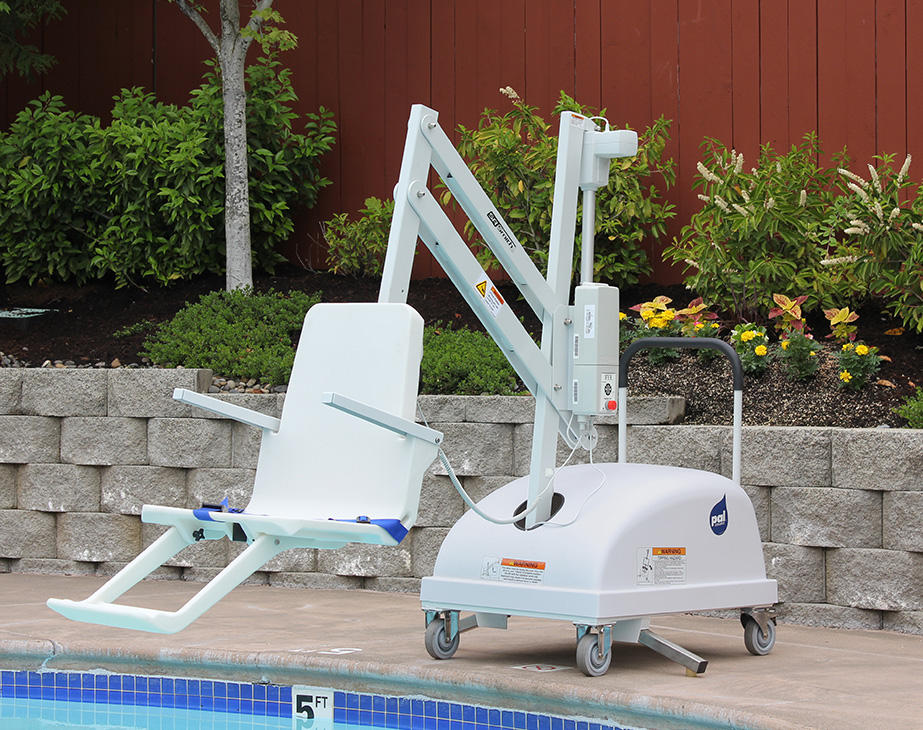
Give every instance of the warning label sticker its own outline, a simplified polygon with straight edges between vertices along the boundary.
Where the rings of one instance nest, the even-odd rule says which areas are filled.
[[[684,585],[686,581],[686,547],[647,547],[645,548],[637,548],[637,585]]]
[[[490,280],[489,278],[485,277],[474,286],[481,297],[485,305],[495,319],[497,317],[505,302],[500,293]]]
[[[484,557],[482,561],[481,579],[515,583],[531,584],[538,585],[543,584],[546,565],[546,562],[494,557]]]

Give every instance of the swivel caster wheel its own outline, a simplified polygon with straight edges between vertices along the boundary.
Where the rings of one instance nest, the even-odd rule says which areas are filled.
[[[744,625],[744,642],[747,649],[750,653],[756,656],[763,656],[769,654],[772,650],[774,646],[776,635],[776,626],[774,618],[766,621],[766,631],[765,636],[758,622],[750,616],[746,616],[743,621]]]
[[[577,644],[576,657],[577,666],[584,675],[593,677],[605,675],[611,665],[612,651],[611,647],[601,659],[599,655],[599,635],[588,632],[581,637]]]
[[[452,641],[448,640],[446,632],[446,622],[441,618],[436,618],[427,625],[424,640],[425,647],[429,655],[435,659],[442,660],[451,658],[458,649],[460,637],[460,633],[457,633]]]

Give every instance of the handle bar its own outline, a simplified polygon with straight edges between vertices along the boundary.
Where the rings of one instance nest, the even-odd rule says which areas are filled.
[[[618,461],[624,464],[627,460],[627,378],[629,362],[636,353],[643,349],[663,348],[712,349],[720,351],[729,359],[732,368],[734,395],[732,456],[732,479],[736,484],[740,484],[743,372],[739,357],[731,345],[724,341],[716,338],[666,337],[650,337],[636,340],[630,344],[619,360],[618,398],[619,408],[618,427]]]

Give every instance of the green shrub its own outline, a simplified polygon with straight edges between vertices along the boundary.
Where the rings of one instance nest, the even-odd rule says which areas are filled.
[[[778,356],[787,375],[792,379],[805,380],[815,375],[819,368],[818,354],[822,349],[820,344],[800,330],[792,330],[781,341]]]
[[[713,138],[703,141],[704,160],[698,164],[699,175],[694,186],[704,204],[663,255],[687,266],[685,284],[739,321],[753,321],[773,306],[772,294],[808,294],[806,309],[830,305],[833,293],[839,291],[836,270],[821,266],[828,253],[822,242],[826,214],[835,191],[833,172],[816,164],[821,149],[815,134],[808,134],[800,146],[794,146],[785,154],[776,154],[768,145],[762,146],[756,166],[746,171],[743,157]]]
[[[892,411],[908,421],[907,427],[918,429],[923,428],[923,387],[919,387],[913,395],[907,397],[902,405]]]
[[[296,335],[301,329],[305,315],[309,308],[320,301],[320,294],[310,295],[300,292],[255,294],[249,289],[230,291],[216,291],[202,296],[198,302],[184,307],[150,339],[145,342],[146,354],[154,363],[191,368],[208,368],[223,375],[238,378],[255,378],[279,384],[288,382],[294,360]]]
[[[326,223],[324,235],[328,248],[327,264],[334,273],[351,275],[376,277],[381,276],[387,247],[394,206],[393,200],[383,201],[374,197],[365,199],[365,208],[359,211],[361,217],[355,221],[351,221],[346,213],[339,214]]]
[[[758,376],[765,371],[772,359],[772,355],[769,350],[769,341],[765,327],[749,323],[736,325],[731,334],[731,343],[740,358],[742,368],[745,373]]]
[[[512,395],[521,389],[517,375],[493,340],[487,335],[464,328],[457,330],[445,329],[438,327],[427,327],[424,331],[424,351],[421,366],[422,392],[428,394],[489,395]]]
[[[893,154],[874,157],[877,167],[869,163],[869,180],[844,169],[839,170],[844,193],[829,213],[829,244],[833,250],[828,263],[844,279],[849,280],[857,293],[881,299],[884,306],[908,328],[923,333],[923,289],[919,286],[923,276],[923,194],[918,183],[911,182],[908,175],[911,159],[908,155],[898,173],[893,170]]]
[[[856,343],[849,342],[842,345],[841,350],[835,355],[839,372],[838,385],[843,388],[853,390],[859,390],[867,384],[872,376],[876,374],[879,368],[881,359],[878,355],[878,347],[869,347],[860,342]]]
[[[476,130],[459,126],[460,140],[458,148],[475,176],[534,262],[543,269],[547,264],[558,138],[535,108],[525,104],[511,88],[502,91],[512,99],[513,110],[504,115],[486,109]],[[639,276],[650,273],[651,269],[642,245],[644,238],[664,235],[666,221],[674,215],[673,206],[662,201],[654,179],[658,176],[668,188],[675,179],[672,159],[660,160],[669,137],[670,122],[662,118],[639,134],[639,152],[634,157],[612,160],[609,185],[596,193],[595,277],[624,287],[638,282]],[[597,114],[562,92],[553,114],[572,111],[591,117]],[[478,255],[483,266],[493,264],[492,253],[485,247]],[[470,222],[465,228],[472,240],[477,236]],[[580,253],[580,235],[575,242],[575,252]],[[446,191],[442,202],[448,202],[452,196]],[[582,215],[582,206],[578,212],[578,223]]]
[[[152,282],[163,284],[207,271],[224,272],[224,153],[221,90],[219,76],[210,70],[188,106],[163,105],[140,89],[123,90],[114,105],[111,124],[104,128],[98,119],[67,111],[61,98],[45,94],[18,115],[8,134],[0,133],[0,264],[8,280],[49,278],[81,284],[92,278],[114,274],[117,285]],[[319,189],[330,182],[318,174],[318,158],[332,146],[335,127],[327,110],[310,116],[303,135],[292,132],[294,95],[287,71],[270,55],[248,68],[248,124],[252,249],[256,267],[270,270],[282,258],[275,249],[292,232],[292,206],[315,204]]]

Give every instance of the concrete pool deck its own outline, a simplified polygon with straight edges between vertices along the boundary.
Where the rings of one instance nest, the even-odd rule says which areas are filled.
[[[753,657],[745,650],[738,620],[696,616],[654,618],[652,629],[710,660],[706,673],[688,678],[683,668],[638,645],[616,645],[611,670],[603,677],[587,678],[575,668],[575,630],[565,622],[513,618],[507,631],[480,629],[463,634],[457,655],[449,661],[431,660],[423,647],[423,618],[417,595],[354,591],[241,586],[186,630],[174,635],[148,634],[70,622],[44,606],[48,597],[83,599],[104,582],[100,577],[0,574],[0,667],[104,670],[301,684],[402,695],[415,694],[441,699],[567,715],[583,715],[644,727],[742,727],[769,730],[823,729],[838,730],[918,730],[923,727],[923,636],[779,625],[775,650],[766,657]],[[132,590],[127,597],[152,608],[175,608],[200,588],[201,584],[172,581],[146,581]],[[673,723],[652,719],[648,713],[673,716]]]

